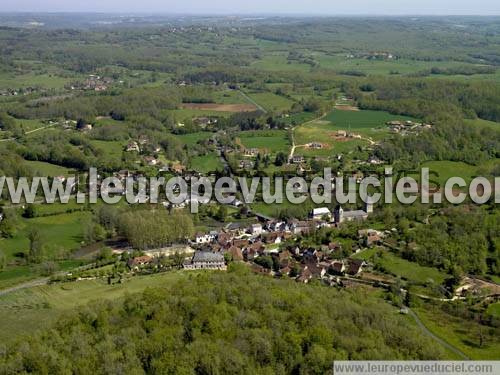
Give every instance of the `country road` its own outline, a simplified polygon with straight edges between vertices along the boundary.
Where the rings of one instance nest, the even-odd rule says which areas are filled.
[[[470,360],[470,358],[468,357],[461,351],[457,348],[453,346],[434,334],[434,333],[429,330],[420,319],[416,313],[409,308],[408,309],[409,313],[414,319],[419,327],[426,335],[430,337],[437,342],[451,351],[456,354],[461,358],[465,360]]]

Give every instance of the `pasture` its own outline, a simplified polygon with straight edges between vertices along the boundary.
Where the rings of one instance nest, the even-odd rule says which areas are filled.
[[[49,285],[16,291],[0,297],[0,313],[2,317],[0,321],[0,338],[1,342],[12,341],[21,335],[31,333],[36,330],[46,328],[53,324],[61,314],[68,313],[75,308],[99,300],[116,300],[122,298],[129,293],[139,293],[149,287],[168,287],[172,283],[180,278],[191,277],[191,274],[179,272],[172,272],[141,277],[139,276],[128,279],[122,284],[107,285],[106,280],[98,280]]]
[[[176,136],[179,140],[188,146],[192,146],[198,143],[199,141],[208,139],[209,138],[213,135],[213,133],[207,132],[198,132],[196,133],[191,133],[187,134],[177,135]]]
[[[214,153],[210,153],[205,155],[193,157],[190,162],[191,169],[192,169],[201,173],[205,173],[206,174],[211,172],[215,172],[217,170],[223,170],[223,165],[219,157]]]
[[[274,112],[285,111],[290,109],[294,102],[288,98],[269,92],[259,92],[255,93],[246,93],[249,97],[268,111]]]
[[[34,171],[35,175],[48,177],[63,176],[69,176],[74,174],[72,170],[68,168],[46,162],[36,161],[26,161],[26,164]]]
[[[28,233],[31,228],[37,228],[40,232],[44,245],[44,252],[48,255],[55,255],[61,253],[67,253],[78,248],[83,240],[83,227],[82,223],[91,215],[87,212],[76,212],[72,213],[65,213],[57,215],[41,217],[37,217],[32,219],[21,219],[20,228],[14,236],[10,238],[0,240],[0,246],[6,255],[8,259],[12,259],[16,253],[27,253],[29,246]]]
[[[255,148],[263,152],[272,154],[282,152],[287,153],[290,147],[290,144],[287,132],[279,130],[264,130],[262,131],[246,131],[238,133],[239,140],[244,147],[248,149]]]

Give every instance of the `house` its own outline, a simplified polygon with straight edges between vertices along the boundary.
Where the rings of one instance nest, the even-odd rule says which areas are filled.
[[[129,142],[126,148],[126,151],[129,152],[140,152],[140,149],[138,143],[134,141],[130,142]]]
[[[321,208],[316,208],[312,210],[311,217],[315,220],[322,220],[326,217],[330,220],[332,216],[331,212],[327,207],[323,207]]]
[[[305,160],[303,156],[300,156],[296,155],[292,157],[291,162],[294,164],[301,164],[305,162]]]
[[[362,260],[356,259],[349,259],[346,273],[352,276],[354,276],[358,275],[362,272],[362,268],[365,264],[366,263]]]
[[[240,160],[239,164],[239,168],[242,169],[253,169],[254,167],[254,162],[250,160]]]
[[[317,142],[313,142],[313,143],[308,144],[308,148],[313,149],[321,149],[323,148],[323,144]]]
[[[272,233],[271,233],[264,238],[264,242],[267,244],[280,244],[282,241],[282,235],[281,237],[280,233],[274,232]]]
[[[220,244],[218,245],[224,246],[231,243],[231,242],[233,238],[230,234],[222,232],[223,233],[219,233],[217,237],[217,242]]]
[[[347,132],[344,130],[338,130],[336,133],[337,138],[338,137],[345,138],[347,137]]]
[[[295,281],[307,284],[312,278],[313,277],[312,273],[309,269],[308,266],[305,266],[302,270],[300,274]]]
[[[372,229],[368,229],[366,230],[359,230],[358,233],[359,238],[364,241],[364,244],[368,247],[370,247],[380,243],[381,242],[383,237],[383,233]]]
[[[189,270],[200,270],[204,269],[209,270],[226,270],[227,268],[223,255],[220,253],[205,252],[201,251],[197,251],[191,260],[184,263],[184,269]]]
[[[145,158],[145,162],[148,164],[146,165],[153,166],[157,165],[158,161],[157,159],[151,156],[146,156]]]
[[[242,261],[244,260],[243,253],[240,247],[232,245],[227,251],[228,254],[230,254],[233,261]]]
[[[338,275],[340,276],[345,274],[346,269],[345,265],[343,261],[333,261],[330,266],[330,269],[333,274]]]
[[[254,235],[252,236],[257,236],[262,234],[263,232],[263,228],[261,224],[253,224],[250,228],[250,234]]]
[[[213,242],[215,239],[216,237],[212,232],[208,234],[200,233],[196,234],[195,241],[196,244],[205,244]]]
[[[132,270],[138,270],[143,267],[144,267],[153,263],[153,258],[149,256],[140,256],[142,257],[137,257],[129,260],[127,263],[128,267]]]
[[[291,224],[290,227],[291,232],[295,235],[305,234],[310,233],[312,229],[311,222],[303,221],[296,221]]]
[[[259,151],[257,148],[252,148],[250,149],[245,149],[243,153],[244,156],[247,157],[254,157],[258,155]]]
[[[171,171],[177,174],[182,174],[186,169],[186,167],[184,165],[180,164],[175,164],[170,167]]]

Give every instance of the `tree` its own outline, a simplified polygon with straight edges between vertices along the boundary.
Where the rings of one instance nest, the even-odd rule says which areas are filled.
[[[29,262],[34,263],[39,261],[42,255],[43,245],[43,241],[42,234],[39,229],[35,227],[31,227],[28,232],[29,246],[29,251],[28,258]]]
[[[277,166],[281,166],[284,165],[287,161],[287,156],[282,152],[278,152],[280,153],[277,153],[274,164]]]

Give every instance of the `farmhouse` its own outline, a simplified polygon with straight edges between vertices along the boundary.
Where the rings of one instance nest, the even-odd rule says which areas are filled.
[[[140,256],[142,257],[137,257],[129,260],[127,264],[130,269],[133,270],[138,270],[143,267],[153,263],[153,258],[149,256]]]
[[[129,152],[140,152],[140,149],[138,143],[134,141],[130,142],[129,142],[126,148],[126,151]]]
[[[199,270],[203,269],[214,270],[227,270],[223,255],[220,253],[216,253],[199,251],[195,253],[192,259],[184,263],[184,269],[189,270]]]
[[[330,219],[332,215],[330,210],[326,207],[321,207],[323,208],[317,208],[313,209],[311,215],[314,220],[323,220],[324,217],[328,217]]]
[[[291,162],[294,164],[300,164],[305,162],[305,160],[303,156],[293,156]]]

